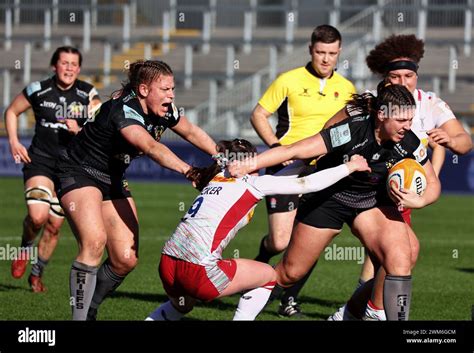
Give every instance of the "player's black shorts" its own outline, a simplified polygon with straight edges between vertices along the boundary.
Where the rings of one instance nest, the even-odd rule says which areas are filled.
[[[67,168],[69,169],[60,168],[60,173],[58,174],[59,184],[58,195],[60,199],[67,193],[73,190],[89,186],[96,187],[101,191],[104,201],[108,200],[123,199],[131,197],[131,193],[128,187],[128,182],[124,176],[111,176],[111,183],[106,183],[95,178],[78,168]]]
[[[314,193],[310,194],[307,194],[302,198],[296,217],[298,221],[307,225],[319,228],[327,228],[339,230],[342,229],[344,222],[350,226],[351,226],[357,215],[372,208],[364,208],[360,209],[347,206],[344,205],[330,197],[325,197],[320,193]]]
[[[56,176],[58,172],[55,170],[56,160],[51,158],[47,158],[31,152],[32,151],[27,151],[31,161],[30,163],[25,163],[22,169],[24,181],[25,182],[29,179],[35,176],[44,176],[48,178],[53,181],[56,188],[58,180]]]
[[[297,194],[295,195],[267,195],[265,198],[267,210],[267,213],[270,214],[288,212],[294,210],[298,208],[299,200],[299,195]],[[266,168],[265,173],[267,175],[273,175],[285,167],[282,165]],[[284,186],[282,184],[282,189]]]

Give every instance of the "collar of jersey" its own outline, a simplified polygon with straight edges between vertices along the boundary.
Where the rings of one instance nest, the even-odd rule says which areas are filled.
[[[53,82],[53,85],[57,91],[65,93],[71,91],[76,85],[78,80],[76,79],[73,84],[69,89],[65,90],[63,90],[58,86],[57,81],[57,76],[55,73],[51,78]]]
[[[319,79],[323,79],[316,71],[313,67],[311,62],[308,62],[305,68],[309,73]],[[333,78],[334,74],[335,71],[333,70],[331,75],[327,78],[326,79],[328,80],[332,78]]]

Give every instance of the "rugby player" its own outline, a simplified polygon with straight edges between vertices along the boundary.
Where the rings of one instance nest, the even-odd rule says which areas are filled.
[[[410,129],[416,106],[413,95],[402,85],[385,85],[383,81],[379,86],[377,97],[369,93],[357,95],[349,102],[351,116],[318,134],[291,145],[278,147],[265,152],[255,158],[231,165],[229,169],[232,175],[239,176],[252,170],[294,159],[303,159],[324,156],[318,160],[317,171],[336,165],[354,154],[359,154],[367,159],[372,173],[355,173],[322,192],[305,195],[299,208],[290,243],[282,260],[276,267],[278,283],[284,287],[293,284],[306,274],[324,249],[342,229],[343,223],[347,223],[368,250],[371,257],[387,271],[384,286],[383,299],[388,320],[408,320],[411,297],[411,270],[416,260],[412,255],[411,240],[417,238],[412,230],[406,226],[397,207],[401,205],[410,208],[421,208],[436,201],[440,193],[439,181],[427,156],[426,149],[418,138]],[[427,176],[427,189],[421,197],[409,190],[400,191],[393,187],[388,196],[385,185],[388,169],[398,161],[405,158],[414,158],[423,165]]]
[[[25,272],[36,236],[43,229],[38,246],[38,258],[31,271],[28,281],[33,292],[45,292],[46,288],[42,281],[42,274],[57,245],[60,228],[64,220],[64,214],[55,193],[55,164],[58,157],[65,149],[87,120],[88,116],[100,103],[98,93],[94,86],[78,79],[82,62],[82,56],[78,49],[68,46],[56,48],[52,56],[50,64],[55,74],[46,80],[31,83],[16,96],[5,112],[6,127],[11,153],[16,163],[24,163],[23,172],[25,190],[24,194],[27,206],[27,214],[23,222],[22,254],[10,264],[13,278],[21,278]],[[30,147],[26,149],[18,139],[17,129],[19,116],[32,107],[35,118],[35,133]]]
[[[347,163],[301,178],[294,176],[267,176],[247,175],[239,179],[231,178],[225,170],[227,163],[256,153],[256,148],[246,140],[236,139],[232,141],[221,141],[218,146],[219,154],[216,162],[206,168],[193,168],[188,176],[201,192],[177,227],[174,233],[163,248],[159,267],[159,274],[170,300],[163,304],[148,316],[146,320],[177,320],[194,308],[196,300],[208,301],[250,289],[246,296],[263,298],[255,307],[251,302],[246,306],[246,298],[240,300],[243,310],[235,314],[234,320],[253,320],[263,308],[275,284],[276,274],[270,265],[255,260],[241,259],[222,259],[222,252],[240,229],[249,223],[257,203],[267,195],[277,192],[292,194],[306,193],[320,190],[331,185],[355,171],[368,171],[367,161],[359,156],[354,156]]]
[[[129,81],[123,88],[114,94],[113,98],[102,105],[94,120],[86,124],[69,146],[65,155],[60,157],[58,164],[60,186],[58,192],[67,217],[79,244],[79,252],[72,265],[70,276],[70,291],[73,320],[95,320],[98,308],[106,296],[113,292],[138,263],[138,224],[136,208],[124,174],[133,159],[143,154],[164,167],[186,175],[190,167],[163,144],[159,142],[164,131],[169,128],[200,149],[212,155],[216,153],[216,144],[204,131],[179,114],[174,102],[174,79],[172,69],[162,61],[147,60],[131,64],[128,75]],[[108,257],[100,266],[102,255],[107,248]]]

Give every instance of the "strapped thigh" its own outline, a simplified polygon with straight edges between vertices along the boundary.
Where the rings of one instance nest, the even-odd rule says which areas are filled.
[[[25,193],[25,198],[27,205],[42,203],[50,204],[50,201],[52,197],[52,193],[50,189],[44,186],[34,186],[36,187],[31,187],[25,190],[24,195]]]

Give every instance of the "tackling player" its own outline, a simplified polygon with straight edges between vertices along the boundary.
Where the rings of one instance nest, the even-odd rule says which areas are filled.
[[[204,131],[179,114],[174,102],[174,79],[172,69],[165,62],[149,60],[132,63],[128,75],[129,81],[112,99],[103,104],[92,122],[88,122],[68,147],[67,152],[58,162],[60,188],[58,192],[69,222],[79,244],[79,252],[72,265],[70,276],[71,303],[74,320],[95,320],[98,308],[104,299],[118,287],[138,263],[138,227],[137,211],[124,174],[133,159],[144,154],[163,167],[185,174],[191,167],[160,142],[162,132],[169,128],[200,149],[212,155],[216,152],[216,144]],[[100,265],[105,247],[109,257]]]
[[[174,233],[163,248],[159,267],[159,274],[170,300],[162,305],[149,315],[146,320],[178,320],[185,314],[192,310],[197,300],[209,301],[245,290],[251,290],[246,296],[262,298],[256,306],[242,298],[239,305],[244,309],[235,313],[234,320],[253,320],[263,308],[275,284],[276,274],[270,265],[255,260],[241,259],[222,259],[222,252],[240,229],[249,223],[257,203],[267,195],[277,192],[284,194],[297,194],[317,191],[326,188],[355,171],[369,171],[366,160],[358,156],[353,156],[349,162],[302,178],[294,176],[268,176],[247,175],[239,179],[231,178],[225,170],[228,162],[256,154],[256,148],[246,140],[236,139],[232,141],[221,141],[218,146],[219,153],[216,162],[206,168],[194,168],[187,174],[201,192],[179,224]]]

